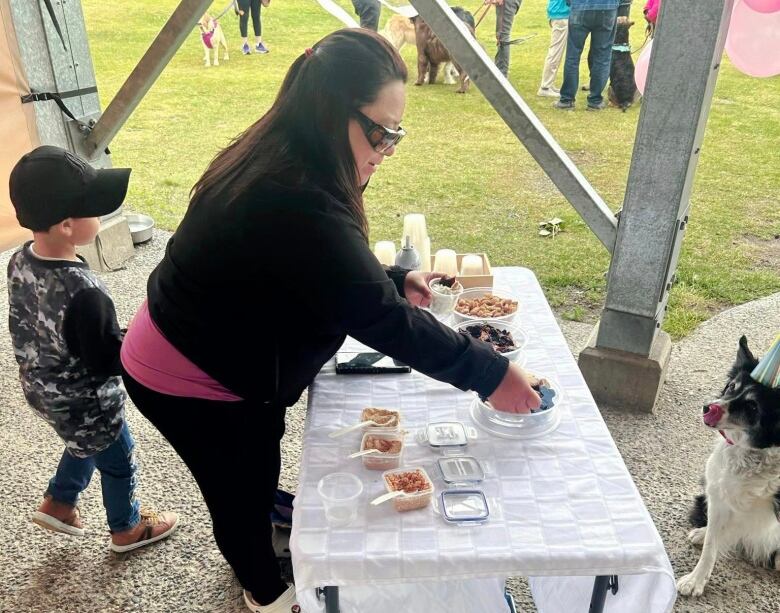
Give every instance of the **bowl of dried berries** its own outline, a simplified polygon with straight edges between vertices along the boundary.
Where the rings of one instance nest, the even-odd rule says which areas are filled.
[[[505,356],[509,360],[524,365],[526,357],[523,348],[527,343],[527,336],[519,326],[513,323],[486,319],[464,321],[453,326],[455,331],[490,344],[495,351]]]

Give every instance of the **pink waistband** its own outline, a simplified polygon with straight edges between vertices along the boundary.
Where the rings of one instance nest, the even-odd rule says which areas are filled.
[[[144,301],[130,325],[122,345],[120,357],[123,367],[135,380],[151,390],[167,395],[221,401],[239,401],[243,400],[205,373],[181,353],[167,340],[151,318],[146,300]]]

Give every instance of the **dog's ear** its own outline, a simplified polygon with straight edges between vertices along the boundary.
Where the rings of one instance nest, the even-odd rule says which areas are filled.
[[[748,346],[748,342],[746,336],[743,335],[739,341],[739,347],[735,364],[735,367],[742,370],[753,370],[758,362],[752,353]]]

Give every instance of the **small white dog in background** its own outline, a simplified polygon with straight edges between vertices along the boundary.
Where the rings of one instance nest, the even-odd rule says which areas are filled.
[[[390,17],[383,28],[379,33],[387,39],[394,47],[398,52],[405,44],[416,45],[416,40],[415,27],[410,19],[401,15],[397,14]],[[445,84],[454,84],[460,75],[451,62],[447,62],[443,70]]]
[[[198,23],[201,33],[201,40],[204,50],[204,63],[206,67],[210,67],[212,63],[210,59],[210,51],[213,50],[214,54],[213,65],[219,66],[219,55],[220,47],[224,48],[223,60],[229,60],[229,54],[227,42],[222,28],[218,21],[206,12]]]

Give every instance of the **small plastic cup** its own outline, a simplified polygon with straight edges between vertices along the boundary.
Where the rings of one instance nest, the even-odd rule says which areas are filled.
[[[428,309],[438,320],[443,321],[447,320],[451,315],[460,296],[464,291],[460,282],[456,281],[453,288],[442,286],[440,278],[430,280],[429,287],[432,293],[431,302]]]
[[[358,506],[357,502],[363,491],[363,485],[358,477],[350,473],[330,473],[319,481],[317,490],[323,502],[326,518],[332,527],[344,527],[350,525],[357,517]]]

